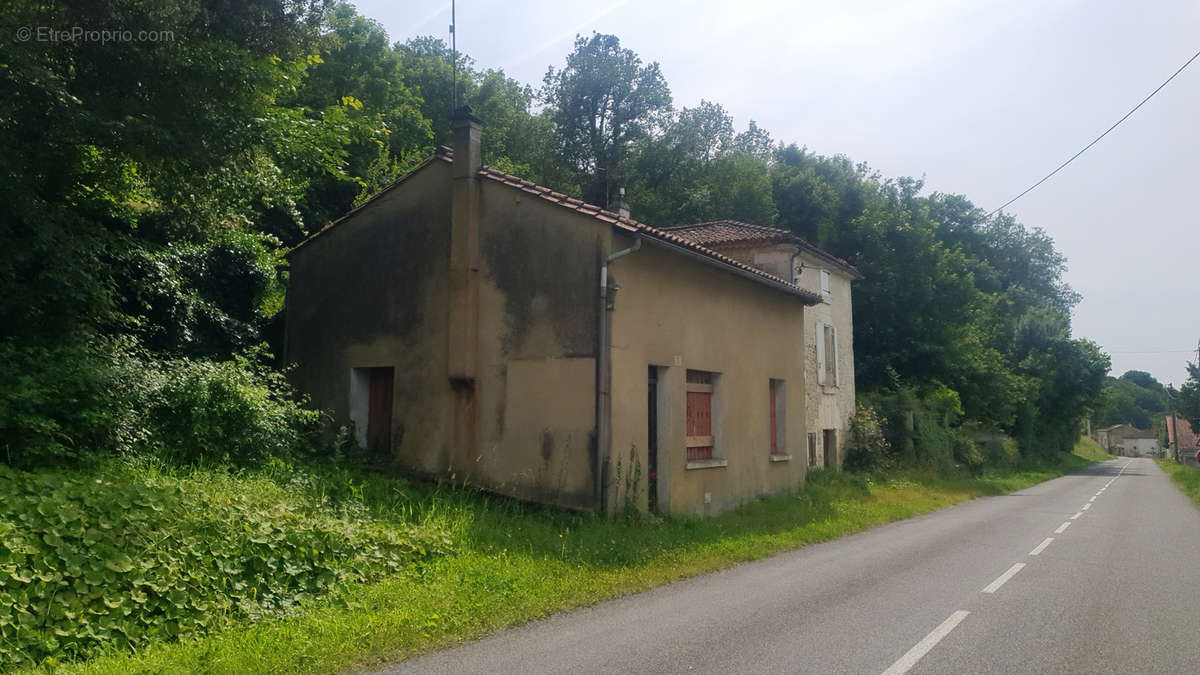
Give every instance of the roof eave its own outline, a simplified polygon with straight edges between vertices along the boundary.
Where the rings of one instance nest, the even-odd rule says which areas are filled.
[[[736,275],[768,286],[774,289],[799,298],[806,306],[813,306],[824,302],[821,296],[786,283],[769,278],[724,262],[719,259],[706,255],[702,252],[685,247],[655,236],[651,232],[636,231],[632,234],[652,244],[692,258]]]

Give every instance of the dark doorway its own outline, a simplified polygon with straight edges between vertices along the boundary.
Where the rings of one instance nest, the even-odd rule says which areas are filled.
[[[392,453],[391,440],[393,400],[394,371],[392,367],[369,368],[367,432],[366,438],[368,452],[377,459],[390,458]]]
[[[824,466],[828,469],[834,469],[838,468],[837,429],[825,429],[823,432],[824,454]]]
[[[648,367],[648,440],[647,444],[648,456],[648,507],[651,512],[658,512],[658,487],[657,483],[658,465],[658,392],[657,367],[652,365]]]

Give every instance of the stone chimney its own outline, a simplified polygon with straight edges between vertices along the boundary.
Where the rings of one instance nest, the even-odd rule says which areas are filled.
[[[610,203],[608,207],[609,211],[616,213],[621,217],[626,219],[630,218],[630,206],[625,198],[625,187],[620,187],[617,198]]]
[[[449,278],[450,285],[448,375],[452,383],[458,388],[472,389],[477,374],[480,252],[479,194],[480,190],[478,172],[481,166],[480,141],[482,122],[466,105],[455,110],[452,121],[454,154],[453,158],[451,198]]]
[[[481,129],[483,122],[479,117],[475,116],[469,106],[464,105],[455,110],[452,119],[454,162],[454,170],[453,174],[455,178],[473,177],[482,165],[480,145]]]

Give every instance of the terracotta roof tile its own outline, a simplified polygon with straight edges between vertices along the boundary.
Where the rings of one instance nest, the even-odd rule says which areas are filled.
[[[652,227],[597,206],[552,190],[548,188],[484,165],[479,171],[479,176],[533,194],[547,201],[621,228],[625,231],[650,237],[696,252],[725,266],[738,269],[763,282],[803,298],[814,304],[820,301],[820,297],[785,280],[719,253],[678,232]],[[453,151],[440,145],[431,156],[414,169],[371,197],[365,202],[328,225],[290,250],[289,255],[344,221],[434,161],[453,162]],[[684,228],[670,228],[676,230]]]
[[[736,268],[760,278],[764,281],[814,302],[820,301],[820,297],[783,279],[736,260],[709,248],[690,238],[668,230],[653,227],[619,215],[595,205],[556,192],[540,185],[533,188],[525,188],[526,192],[534,193],[548,201],[592,217],[603,222],[615,224],[627,231],[645,235],[694,251],[730,267]],[[505,184],[513,178],[510,174],[485,166],[480,169],[479,176]]]
[[[860,280],[862,276],[852,264],[810,243],[788,230],[767,226],[726,219],[679,226],[671,226],[662,229],[687,238],[701,245],[714,248],[745,246],[776,242],[794,243],[807,252],[845,269]]]

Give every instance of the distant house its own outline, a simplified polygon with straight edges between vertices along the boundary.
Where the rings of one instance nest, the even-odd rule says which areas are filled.
[[[797,286],[820,295],[821,303],[805,312],[805,366],[806,460],[811,467],[839,467],[844,458],[842,451],[849,419],[855,412],[855,384],[853,340],[852,282],[863,278],[855,267],[783,229],[729,220],[721,220],[669,228],[665,230],[779,277],[790,279]]]
[[[1172,457],[1177,447],[1180,461],[1193,465],[1197,465],[1197,452],[1200,452],[1200,436],[1193,432],[1190,421],[1182,417],[1176,416],[1166,416],[1165,421],[1168,437],[1167,455]],[[1175,441],[1178,435],[1178,443]]]
[[[1110,454],[1135,457],[1161,455],[1162,451],[1156,434],[1152,429],[1142,430],[1127,424],[1120,424],[1100,429],[1097,433],[1097,440]]]
[[[802,484],[815,452],[813,436],[833,428],[829,464],[837,463],[837,433],[854,403],[848,280],[857,274],[848,265],[789,239],[762,245],[761,253],[777,252],[786,262],[780,271],[746,251],[704,245],[682,232],[654,228],[631,219],[623,200],[606,210],[480,164],[481,121],[463,109],[454,117],[454,150],[444,149],[352,212],[291,251],[284,351],[296,385],[342,424],[354,426],[361,444],[410,474],[445,477],[524,500],[610,513],[627,502],[665,512],[710,514],[756,497],[791,490]]]

